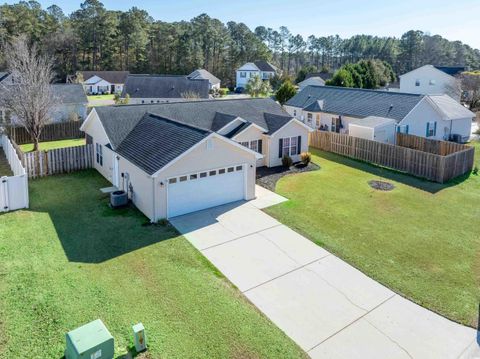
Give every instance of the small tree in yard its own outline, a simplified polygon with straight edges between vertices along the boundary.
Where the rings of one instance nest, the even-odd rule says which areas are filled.
[[[50,120],[54,106],[57,101],[53,93],[51,83],[54,78],[53,68],[53,60],[51,57],[41,54],[38,48],[34,45],[29,45],[26,36],[20,36],[13,39],[10,43],[6,44],[4,54],[8,69],[12,74],[14,81],[14,85],[4,85],[2,89],[5,93],[3,101],[3,105],[11,114],[15,121],[24,127],[30,136],[33,144],[33,151],[37,151],[40,138],[43,129],[46,123]]]
[[[266,96],[272,91],[270,84],[268,80],[266,81],[261,80],[259,76],[255,76],[250,79],[246,85],[245,89],[248,94],[253,97]]]
[[[291,98],[296,94],[296,90],[293,84],[288,80],[286,80],[280,87],[275,94],[275,97],[278,102],[282,105],[283,105]]]

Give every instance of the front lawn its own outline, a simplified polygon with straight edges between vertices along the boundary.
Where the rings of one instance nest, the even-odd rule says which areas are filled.
[[[87,98],[89,101],[94,100],[114,100],[114,94],[107,94],[103,95],[91,95],[87,96]]]
[[[85,138],[81,138],[77,139],[72,139],[52,141],[42,142],[39,143],[39,149],[42,150],[50,150],[59,148],[70,147],[85,145],[86,141],[85,142]],[[33,144],[22,144],[24,145],[20,145],[20,147],[23,152],[28,152],[33,151]]]
[[[312,160],[322,168],[318,171],[283,177],[277,184],[276,191],[291,200],[265,210],[284,223],[345,260],[365,273],[406,297],[447,317],[467,325],[476,326],[479,314],[480,282],[480,176],[470,175],[445,185],[425,181],[326,152],[312,150]],[[390,182],[396,186],[392,192],[383,192],[370,188],[367,182],[376,179]],[[476,143],[476,165],[480,167],[480,143]]]
[[[66,332],[97,318],[102,319],[115,339],[116,355],[122,355],[133,343],[130,326],[141,321],[145,326],[149,342],[149,358],[253,358],[304,357],[304,353],[276,327],[248,302],[209,262],[169,225],[149,226],[146,218],[135,209],[112,210],[107,205],[109,198],[98,190],[110,184],[93,170],[30,181],[30,209],[0,215],[0,358],[59,358],[63,355]]]

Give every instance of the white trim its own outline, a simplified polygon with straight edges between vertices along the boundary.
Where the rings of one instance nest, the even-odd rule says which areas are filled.
[[[231,139],[233,140],[238,136],[247,130],[251,127],[255,127],[256,128],[263,133],[268,132],[267,130],[260,126],[253,123],[251,123],[251,124],[242,130],[238,133],[234,135]]]
[[[80,132],[81,131],[85,132],[85,129],[87,125],[90,121],[91,115],[92,117],[94,112],[97,116],[98,118],[98,115],[96,112],[95,108],[93,108],[84,121],[80,128]]]
[[[223,130],[235,121],[238,120],[239,120],[244,123],[248,122],[247,121],[240,117],[237,117],[235,118],[231,121],[229,122],[221,128],[218,130],[214,132],[221,132]]]
[[[282,129],[286,126],[293,122],[295,122],[300,125],[307,129],[309,132],[313,132],[315,130],[309,126],[305,124],[299,120],[293,117],[292,118],[292,119],[286,123],[281,127],[271,134],[265,135],[270,137],[272,136],[276,133]]]
[[[214,137],[224,141],[244,151],[246,151],[254,155],[257,160],[263,158],[263,155],[249,149],[241,145],[236,142],[214,132],[212,133],[194,145],[174,159],[168,163],[156,172],[150,176],[154,177],[158,177],[159,173],[170,167],[178,161],[194,150],[208,140]]]

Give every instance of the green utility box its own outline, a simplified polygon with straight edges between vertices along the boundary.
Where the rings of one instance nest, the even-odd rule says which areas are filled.
[[[66,344],[65,359],[112,359],[114,355],[114,339],[106,327],[100,319],[98,319],[66,333]]]

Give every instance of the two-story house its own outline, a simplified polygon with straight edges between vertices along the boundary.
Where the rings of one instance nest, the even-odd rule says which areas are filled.
[[[236,88],[244,88],[250,79],[258,75],[262,80],[270,80],[279,71],[276,67],[269,63],[265,61],[256,61],[254,62],[250,62],[245,64],[236,70]]]
[[[465,71],[465,67],[444,67],[429,65],[425,65],[399,76],[400,78],[400,92],[409,93],[428,95],[440,95],[444,94],[448,95],[457,101],[460,101],[461,92],[460,81],[456,76]]]

